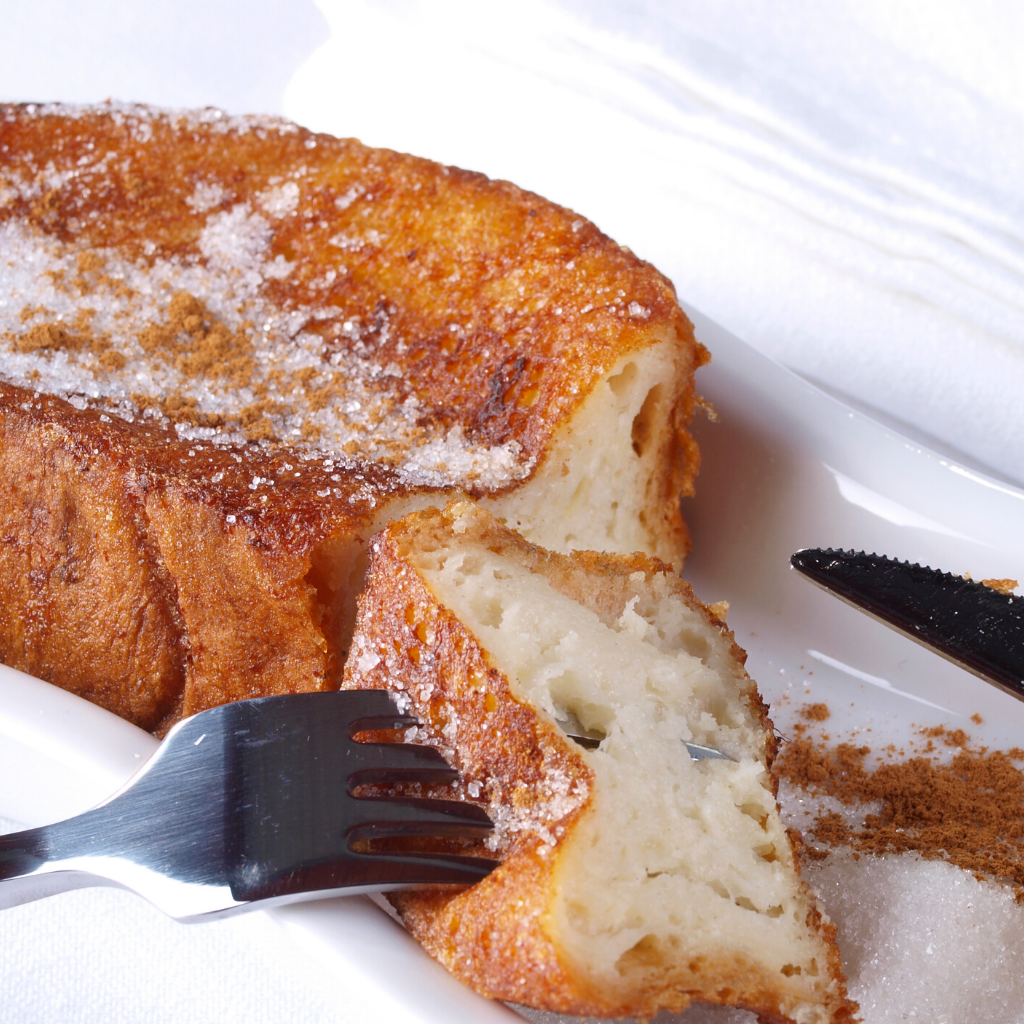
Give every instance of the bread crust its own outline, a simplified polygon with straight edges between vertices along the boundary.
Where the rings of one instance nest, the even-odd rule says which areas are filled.
[[[576,214],[503,181],[312,132],[280,119],[109,105],[89,108],[0,104],[0,232],[12,288],[0,333],[0,578],[7,619],[0,627],[0,660],[80,694],[148,729],[163,730],[182,716],[234,698],[338,685],[367,538],[393,513],[466,492],[496,503],[532,482],[598,382],[631,355],[662,343],[672,353],[665,429],[646,489],[650,547],[680,561],[689,544],[677,497],[691,488],[699,457],[686,429],[696,404],[692,372],[706,357],[665,278]],[[35,287],[52,309],[23,291],[17,245],[40,257]],[[232,257],[214,230],[230,222],[243,243],[261,246],[255,271],[246,250]],[[216,402],[159,390],[167,380],[203,381]],[[285,365],[301,350],[317,358],[292,376],[266,367]],[[216,307],[218,282],[239,293],[239,307]],[[209,296],[187,290],[216,272]],[[335,419],[347,432],[327,437]]]
[[[416,939],[455,975],[485,996],[552,1011],[582,1016],[650,1018],[663,1010],[680,1013],[694,1000],[748,1007],[763,1021],[794,1023],[798,1007],[815,1004],[819,1021],[853,1021],[856,1006],[847,999],[833,926],[824,922],[807,887],[808,932],[818,935],[824,976],[821,985],[786,984],[741,954],[729,958],[697,957],[658,966],[638,956],[619,987],[600,987],[576,968],[553,938],[551,915],[562,862],[559,857],[573,829],[591,806],[593,777],[575,745],[534,710],[518,700],[477,639],[438,599],[410,560],[409,549],[449,530],[460,509],[454,502],[443,513],[430,508],[391,524],[372,540],[367,585],[361,596],[352,653],[343,678],[344,687],[389,689],[423,719],[426,728],[420,738],[438,746],[462,774],[454,795],[483,802],[497,816],[503,862],[486,880],[464,891],[394,893],[390,898]],[[567,557],[535,547],[493,520],[487,527],[476,517],[474,539],[494,552],[514,552],[515,561],[542,572],[554,588],[570,596],[587,588],[587,604],[619,609],[633,574],[663,578],[676,595],[722,633],[740,665],[746,659],[730,631],[703,606],[670,566],[640,554],[620,557],[579,551]],[[764,727],[766,752],[773,757],[777,741],[753,681],[746,696]],[[561,800],[551,800],[541,786],[545,773],[562,775]],[[480,789],[476,799],[466,787],[475,782]]]
[[[381,486],[374,491],[349,478],[342,500],[326,503],[315,495],[331,474],[315,466],[280,499],[261,503],[246,482],[254,469],[270,476],[272,458],[239,465],[224,451],[210,452],[214,464],[198,465],[190,446],[162,427],[102,421],[99,413],[0,383],[0,577],[7,611],[0,625],[0,657],[5,663],[57,683],[148,729],[161,731],[180,718],[233,699],[337,687],[340,652],[330,646],[319,621],[316,588],[309,576],[317,545],[335,535],[368,534],[389,497],[387,474],[376,471]],[[211,487],[211,470],[224,478]]]
[[[163,568],[148,531],[144,495],[120,473],[110,471],[109,449],[98,437],[76,436],[59,420],[44,415],[55,401],[0,384],[0,567],[4,612],[0,617],[0,660],[44,679],[63,681],[66,687],[144,727],[153,728],[177,706],[186,680],[184,633],[173,580]],[[19,405],[38,402],[40,408],[25,412]]]

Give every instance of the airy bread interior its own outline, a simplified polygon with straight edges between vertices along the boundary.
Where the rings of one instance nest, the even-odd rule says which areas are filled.
[[[646,349],[628,355],[598,382],[573,419],[559,428],[540,467],[526,485],[497,498],[485,498],[481,504],[528,539],[552,550],[643,551],[681,566],[680,553],[689,549],[689,540],[678,514],[679,495],[691,493],[698,462],[697,450],[686,431],[677,429],[676,385],[684,371],[675,339],[667,336]]]
[[[535,544],[566,554],[573,549],[651,552],[680,565],[679,553],[689,546],[676,511],[680,485],[672,471],[687,455],[675,449],[678,443],[672,420],[673,403],[664,382],[677,374],[678,351],[674,339],[667,339],[628,357],[598,382],[573,419],[557,431],[536,474],[514,490],[480,502],[500,520]],[[352,633],[356,599],[366,573],[367,553],[365,542],[343,538],[329,541],[314,551],[309,579],[317,590],[324,636],[334,651],[347,652]],[[369,532],[374,532],[410,512],[431,506],[442,507],[451,496],[429,492],[387,504]]]

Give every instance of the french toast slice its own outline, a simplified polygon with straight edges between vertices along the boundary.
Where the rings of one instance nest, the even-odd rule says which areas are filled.
[[[424,723],[406,739],[432,743],[460,770],[456,795],[483,803],[497,823],[492,847],[503,861],[488,878],[468,890],[400,893],[390,897],[414,936],[453,973],[485,995],[546,1010],[585,1016],[649,1018],[662,1010],[681,1012],[692,1000],[743,1006],[766,1020],[806,1024],[852,1020],[833,930],[801,878],[790,838],[781,821],[770,766],[776,747],[773,729],[732,635],[669,566],[643,555],[557,554],[530,544],[470,501],[453,501],[442,511],[430,508],[392,523],[371,542],[370,564],[343,686],[387,689]],[[574,721],[603,738],[598,749],[585,749],[569,739],[560,723]],[[715,747],[732,759],[692,759],[683,741]]]
[[[7,613],[0,627],[0,659],[96,701],[148,729],[162,730],[183,715],[241,696],[338,686],[370,535],[395,515],[460,494],[471,495],[529,537],[554,549],[642,550],[680,564],[689,544],[677,499],[691,490],[699,456],[687,429],[695,407],[693,372],[706,358],[666,279],[576,214],[502,181],[311,132],[280,119],[107,106],[0,105],[0,589]]]

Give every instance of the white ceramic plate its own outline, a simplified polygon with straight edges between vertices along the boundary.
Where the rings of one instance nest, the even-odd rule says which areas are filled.
[[[730,600],[730,624],[750,656],[748,666],[784,730],[800,700],[828,701],[836,730],[872,730],[872,744],[909,738],[912,727],[943,723],[963,727],[990,745],[1024,745],[1024,706],[816,589],[788,570],[788,556],[800,546],[862,547],[981,578],[1024,578],[1024,492],[983,477],[850,410],[690,311],[701,338],[715,356],[711,367],[701,371],[700,388],[718,411],[718,421],[696,424],[703,461],[697,497],[683,502],[695,544],[685,573],[704,600]],[[82,700],[11,670],[0,668],[0,816],[32,825],[60,819],[97,803],[126,780],[156,747],[151,736]],[[340,990],[358,991],[378,1020],[427,1024],[466,1019],[484,1023],[519,1019],[510,1010],[474,996],[448,976],[388,917],[365,899],[327,901],[273,911],[280,923],[338,978]],[[973,713],[982,715],[981,727],[968,720]]]

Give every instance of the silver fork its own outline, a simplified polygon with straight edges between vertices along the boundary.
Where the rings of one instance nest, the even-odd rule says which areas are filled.
[[[173,728],[152,758],[116,795],[86,813],[53,825],[0,836],[0,910],[74,888],[109,884],[135,891],[173,918],[185,921],[206,920],[285,902],[441,884],[473,884],[497,866],[494,860],[453,854],[367,851],[353,847],[364,840],[418,836],[479,838],[493,828],[482,807],[455,801],[357,795],[354,791],[365,784],[450,783],[458,776],[434,748],[404,743],[365,743],[354,738],[360,731],[408,728],[419,721],[397,712],[386,691],[351,691],[267,697],[225,705],[194,716]]]

